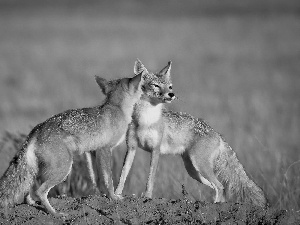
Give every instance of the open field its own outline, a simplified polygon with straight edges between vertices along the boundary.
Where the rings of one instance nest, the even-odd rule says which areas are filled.
[[[136,58],[141,59],[147,68],[154,71],[163,68],[169,59],[173,61],[172,71],[174,91],[181,99],[167,106],[174,110],[187,112],[195,116],[204,118],[213,128],[221,133],[236,152],[249,175],[265,190],[272,206],[278,209],[300,210],[300,138],[300,14],[295,11],[283,10],[282,14],[279,7],[269,13],[254,10],[244,14],[229,12],[206,14],[196,10],[183,12],[177,8],[179,15],[169,14],[166,5],[152,16],[141,4],[137,14],[132,13],[132,6],[123,4],[114,14],[113,7],[108,11],[100,7],[96,9],[88,6],[71,8],[54,6],[48,9],[40,6],[35,9],[27,6],[26,10],[9,6],[4,10],[0,9],[0,133],[7,131],[14,133],[28,133],[32,127],[53,115],[70,108],[78,108],[90,106],[100,103],[103,98],[93,77],[94,74],[99,74],[108,79],[133,75],[133,66]],[[154,197],[181,198],[182,183],[192,199],[212,201],[213,191],[189,177],[180,158],[175,156],[161,156],[154,193]],[[139,150],[127,180],[124,195],[140,194],[144,191],[149,168],[149,154]],[[123,145],[114,151],[114,174],[116,183],[120,173],[126,147]],[[10,152],[1,155],[0,175],[2,175],[14,153]],[[80,180],[82,187],[87,185],[88,179]],[[147,11],[144,18],[142,11]]]

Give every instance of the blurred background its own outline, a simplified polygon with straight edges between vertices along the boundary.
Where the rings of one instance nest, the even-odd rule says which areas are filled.
[[[0,151],[0,176],[4,173],[19,144],[21,136],[14,134],[28,134],[33,127],[53,115],[68,109],[93,106],[101,103],[105,99],[94,80],[95,73],[109,79],[133,75],[134,60],[138,57],[151,72],[161,70],[171,59],[174,91],[181,99],[166,106],[172,110],[188,112],[194,116],[203,118],[217,131],[221,133],[232,147],[251,178],[265,190],[273,207],[299,210],[300,202],[300,46],[300,0],[193,0],[185,1],[177,0],[153,1],[131,0],[124,1],[36,0],[0,0],[0,135],[4,137]],[[214,192],[204,185],[198,183],[188,176],[180,156],[162,156],[160,162],[153,197],[182,198],[182,183],[193,200],[213,201]],[[150,154],[139,149],[125,187],[123,195],[142,194],[145,189],[150,163]],[[84,157],[80,156],[74,166],[73,177],[78,173],[84,173],[68,181],[72,184],[81,188],[82,192],[69,192],[65,187],[66,194],[77,196],[89,193],[90,182],[86,173]],[[114,179],[117,184],[126,150],[124,144],[114,151]],[[4,142],[12,141],[11,145]]]

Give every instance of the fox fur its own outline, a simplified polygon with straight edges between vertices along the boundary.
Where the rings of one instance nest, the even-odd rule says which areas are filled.
[[[263,207],[267,206],[267,200],[265,196],[263,191],[250,179],[248,177],[242,165],[237,158],[236,154],[228,144],[222,140],[224,144],[220,150],[219,154],[215,157],[214,162],[214,171],[216,175],[220,181],[224,186],[225,194],[225,199],[234,199],[238,202],[249,202],[256,205]]]
[[[145,196],[151,198],[160,154],[176,154],[181,155],[185,166],[190,176],[200,182],[214,189],[216,193],[215,202],[222,202],[232,200],[242,202],[246,201],[261,206],[267,206],[267,201],[265,195],[261,188],[252,181],[247,175],[243,167],[239,161],[235,153],[220,134],[215,131],[202,119],[196,118],[186,113],[169,111],[164,107],[164,103],[168,103],[176,98],[173,92],[170,70],[171,70],[171,62],[159,73],[150,73],[145,67],[140,60],[136,60],[134,74],[143,73],[144,83],[142,87],[144,90],[140,101],[136,104],[133,114],[133,119],[127,131],[127,153],[117,189],[116,190],[116,195],[121,195],[123,190],[126,178],[132,165],[137,146],[151,153],[150,169]]]
[[[64,215],[64,213],[58,213],[50,204],[47,198],[48,193],[51,188],[65,180],[71,170],[73,161],[73,155],[75,152],[81,154],[85,152],[88,156],[90,151],[100,151],[100,161],[106,185],[112,198],[116,198],[112,181],[111,170],[111,150],[122,141],[126,133],[128,125],[132,119],[133,108],[136,102],[140,99],[142,93],[141,86],[142,82],[141,73],[131,78],[124,78],[111,81],[107,81],[103,78],[96,76],[96,80],[102,91],[106,95],[106,99],[102,105],[88,108],[76,109],[72,109],[56,115],[38,125],[31,131],[21,149],[11,162],[9,167],[0,180],[0,206],[5,207],[12,206],[18,203],[26,195],[28,203],[34,204],[31,194],[34,179],[38,177],[42,177],[42,183],[35,193],[49,212],[57,216]]]

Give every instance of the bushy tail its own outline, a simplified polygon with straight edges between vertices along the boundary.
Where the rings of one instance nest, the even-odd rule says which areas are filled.
[[[37,168],[34,168],[28,165],[26,154],[27,150],[27,143],[26,141],[22,148],[16,155],[10,163],[10,165],[0,180],[0,206],[4,207],[16,205],[21,200],[22,200],[29,191],[33,183]]]
[[[242,165],[236,156],[236,154],[224,140],[224,145],[225,146],[221,147],[219,155],[214,159],[214,171],[217,176],[219,181],[221,182],[224,187],[225,194],[225,198],[229,200],[234,199],[238,202],[248,202],[262,207],[266,207],[268,203],[264,193],[261,188],[250,179],[247,175]]]

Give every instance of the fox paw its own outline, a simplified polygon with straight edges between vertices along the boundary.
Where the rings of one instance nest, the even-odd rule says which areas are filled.
[[[38,205],[35,200],[32,199],[31,195],[27,195],[26,199],[26,203],[32,206],[38,206]]]
[[[144,198],[152,199],[152,194],[145,192],[147,193],[142,193],[141,197]]]
[[[119,194],[118,194],[114,194],[110,197],[115,200],[121,200],[125,198],[121,195]]]

